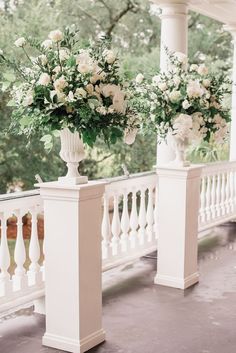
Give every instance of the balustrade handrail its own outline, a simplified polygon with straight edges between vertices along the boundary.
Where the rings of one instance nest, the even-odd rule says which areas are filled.
[[[40,193],[39,189],[34,189],[36,190],[32,190],[17,192],[4,194],[0,194],[0,202],[2,201],[6,201],[16,199],[29,197],[36,196],[40,195]]]
[[[204,164],[203,167],[202,176],[207,176],[207,175],[216,173],[226,171],[233,169],[236,169],[236,161],[223,161],[219,162],[216,162]]]

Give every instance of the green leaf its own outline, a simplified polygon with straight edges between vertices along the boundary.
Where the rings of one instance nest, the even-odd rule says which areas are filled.
[[[14,74],[15,73],[9,72],[5,73],[3,73],[3,77],[8,81],[12,83],[14,82],[16,78]]]
[[[14,100],[10,100],[7,104],[8,107],[14,107],[16,105]]]
[[[2,85],[2,91],[4,92],[10,87],[11,83],[12,82],[3,82]]]
[[[20,125],[23,127],[28,125],[30,121],[30,118],[28,116],[24,116],[24,117],[20,119]]]
[[[52,136],[49,134],[47,134],[43,136],[40,140],[41,142],[45,142],[46,143],[44,144],[51,143],[52,139]]]
[[[52,132],[53,136],[58,137],[60,137],[60,131],[59,130],[55,130],[53,131]]]

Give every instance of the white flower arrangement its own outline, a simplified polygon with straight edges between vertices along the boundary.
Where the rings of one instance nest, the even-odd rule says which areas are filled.
[[[14,108],[12,116],[11,130],[19,134],[25,134],[29,137],[34,133],[42,133],[46,148],[52,148],[52,135],[58,135],[58,131],[66,128],[80,133],[84,143],[92,146],[99,136],[109,145],[115,143],[118,138],[124,137],[130,143],[129,133],[132,138],[137,129],[138,123],[128,105],[128,90],[119,74],[119,70],[117,53],[110,49],[107,42],[103,41],[86,47],[81,47],[79,43],[78,31],[67,27],[63,32],[59,30],[51,31],[46,39],[41,43],[29,38],[20,38],[15,41],[15,46],[23,50],[28,60],[27,65],[8,59],[6,54],[0,52],[0,62],[14,69],[16,77],[16,81],[13,87],[11,104]],[[31,48],[38,52],[37,58],[31,58],[27,52]]]
[[[186,55],[182,53],[168,53],[169,59],[169,66],[166,73],[159,72],[150,79],[145,79],[142,73],[137,75],[133,87],[135,92],[133,102],[133,107],[142,117],[142,123],[144,131],[155,130],[161,139],[166,139],[168,133],[172,133],[177,138],[183,141],[198,143],[202,141],[208,141],[212,138],[221,144],[226,139],[228,132],[228,124],[230,121],[230,115],[229,108],[224,107],[224,98],[226,94],[230,93],[230,80],[223,75],[217,77],[213,74],[209,74],[208,69],[205,64],[197,65],[198,64],[189,65]]]

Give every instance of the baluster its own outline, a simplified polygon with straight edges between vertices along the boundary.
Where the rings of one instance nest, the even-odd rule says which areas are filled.
[[[145,243],[146,237],[146,228],[145,230],[146,224],[146,214],[145,197],[145,189],[143,188],[141,189],[140,198],[140,207],[138,221],[139,219],[139,237],[140,245],[142,245]]]
[[[146,227],[148,238],[148,242],[152,242],[154,233],[154,220],[153,203],[153,189],[154,188],[150,187],[148,189],[148,198],[147,215],[147,227]]]
[[[134,249],[136,246],[138,238],[138,234],[137,230],[139,223],[138,223],[137,204],[137,198],[136,191],[133,191],[132,194],[132,202],[130,218],[130,225],[131,229],[130,236],[130,244],[132,249]]]
[[[109,195],[108,197],[105,193],[104,198],[104,207],[103,212],[102,229],[101,229],[103,241],[102,239],[102,258],[107,260],[108,259],[111,257],[112,253],[111,245],[110,241],[111,237],[111,231],[109,213]]]
[[[230,174],[229,170],[226,174],[226,188],[225,192],[226,198],[225,205],[226,213],[228,214],[230,211]]]
[[[113,197],[114,203],[114,207],[112,223],[112,227],[111,228],[113,237],[112,235],[112,239],[111,242],[112,244],[112,254],[115,255],[119,255],[120,251],[120,239],[119,237],[121,229],[120,225],[119,206],[118,204],[119,198],[117,194],[114,194],[114,199]]]
[[[205,188],[206,179],[204,176],[202,179],[201,186],[201,190],[200,201],[201,205],[200,212],[200,217],[201,223],[205,223],[206,219],[206,212],[205,208],[206,202],[206,186]]]
[[[211,212],[212,218],[213,220],[216,216],[216,175],[214,175],[212,176],[211,193]]]
[[[223,171],[222,175],[222,179],[221,192],[221,214],[224,216],[226,214],[225,201],[225,189],[226,189],[225,185],[226,181],[225,177],[225,173]]]
[[[129,222],[128,205],[128,197],[127,192],[125,189],[123,196],[123,207],[121,219],[121,232],[122,230],[121,237],[121,246],[122,252],[128,252],[129,238],[128,234],[130,226]]]
[[[28,274],[30,286],[35,284],[39,281],[41,280],[40,267],[38,262],[40,258],[40,248],[38,236],[38,230],[37,226],[38,222],[37,215],[37,211],[36,207],[34,207],[30,210],[31,214],[31,236],[29,248],[29,257],[31,261],[29,268]]]
[[[221,178],[221,174],[219,173],[218,172],[217,178],[216,195],[216,213],[217,217],[220,217],[221,215],[221,180],[222,182]]]
[[[236,182],[235,177],[236,179],[236,174],[234,170],[232,170],[231,173],[231,198],[232,210],[233,214],[236,210]]]
[[[23,230],[22,215],[20,210],[16,212],[17,220],[17,235],[14,253],[14,258],[16,265],[16,267],[15,272],[13,277],[14,285],[14,290],[19,290],[24,288],[27,286],[27,282],[26,271],[24,267],[24,264],[26,260],[26,253],[25,246],[23,238]]]
[[[12,286],[11,288],[10,275],[8,271],[8,270],[10,266],[10,256],[7,238],[7,219],[6,219],[4,214],[0,217],[1,223],[1,233],[0,254],[0,271],[1,269],[0,278],[0,297],[2,296],[6,296],[11,292]]]
[[[211,178],[209,175],[206,180],[207,181],[206,194],[206,213],[207,221],[210,221],[211,219],[211,207],[210,209],[211,201]]]
[[[157,212],[158,208],[158,191],[157,186],[156,184],[155,191],[155,199],[154,216],[154,227],[155,239],[158,239],[158,210]]]
[[[230,189],[229,187],[230,191],[230,212],[233,213],[234,213],[234,178],[233,180],[234,176],[234,172],[232,169],[230,172]]]

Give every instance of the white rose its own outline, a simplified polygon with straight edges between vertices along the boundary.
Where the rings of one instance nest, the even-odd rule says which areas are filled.
[[[125,93],[120,90],[116,92],[113,98],[112,103],[113,103],[112,106],[116,112],[120,113],[125,114],[126,109],[127,105],[126,101],[125,100]]]
[[[97,112],[103,115],[106,115],[107,113],[107,111],[105,107],[103,105],[102,107],[98,107],[96,110]]]
[[[192,64],[190,67],[190,71],[196,71],[197,73],[198,69],[198,65],[196,64]]]
[[[56,91],[57,95],[58,102],[65,103],[66,99],[66,95],[60,91]]]
[[[50,85],[48,84],[52,81],[51,80],[50,76],[46,73],[42,73],[38,81],[38,84],[45,86]]]
[[[159,82],[158,84],[158,88],[162,91],[168,90],[167,89],[168,87],[166,83],[164,82]]]
[[[59,52],[59,57],[60,61],[63,61],[69,58],[69,53],[67,49],[61,49]]]
[[[179,91],[173,90],[175,91],[170,92],[169,97],[170,101],[173,103],[178,101],[181,97],[181,95],[180,91]]]
[[[15,47],[16,46],[17,47],[24,47],[26,44],[27,43],[25,38],[23,37],[19,38],[14,42]]]
[[[54,42],[58,42],[62,40],[63,39],[63,35],[61,31],[59,30],[53,30],[55,31],[51,31],[48,36],[48,38],[52,40]]]
[[[114,51],[110,50],[106,50],[103,52],[103,56],[104,56],[107,63],[109,64],[113,64],[115,61],[117,56],[116,55]]]
[[[144,75],[140,73],[136,76],[135,80],[137,84],[141,84],[144,79]]]
[[[138,130],[137,128],[132,128],[134,129],[126,129],[124,135],[124,142],[129,145],[133,144],[135,141],[135,140]]]
[[[185,64],[187,64],[188,60],[187,56],[183,53],[181,52],[175,52],[174,55],[180,63]]]
[[[159,75],[156,75],[152,77],[152,84],[155,86],[157,86],[161,79]]]
[[[184,100],[182,104],[183,109],[187,109],[192,105],[187,101],[189,100]]]
[[[90,79],[90,81],[93,85],[94,84],[99,80],[101,81],[104,80],[105,76],[105,74],[103,73],[97,74],[99,73],[95,73]]]
[[[88,84],[85,88],[89,95],[93,95],[94,93],[94,86],[92,84]]]
[[[209,87],[211,83],[210,79],[204,79],[202,82],[204,87],[207,88]]]
[[[77,66],[77,70],[82,74],[84,74],[91,73],[93,71],[93,67],[90,65],[85,63],[81,63]]]
[[[66,87],[68,86],[68,82],[65,80],[64,76],[61,76],[61,77],[57,79],[54,83],[54,86],[57,91],[61,91]]]
[[[174,84],[178,87],[181,81],[179,77],[178,76],[174,76],[173,80]]]
[[[201,86],[199,82],[200,81],[190,81],[187,86],[187,93],[189,98],[197,98],[201,97],[204,93],[204,91]]]
[[[42,41],[41,47],[45,48],[43,49],[48,49],[52,48],[53,44],[52,40],[49,39],[45,40],[43,43]]]
[[[198,67],[198,71],[197,71],[199,75],[203,76],[208,74],[208,68],[203,64],[202,64]]]
[[[67,101],[70,102],[74,102],[75,101],[73,92],[71,91],[70,90],[67,97]]]
[[[120,87],[114,84],[107,84],[102,87],[102,93],[104,96],[105,97],[112,97],[110,96],[115,97],[113,96],[117,93],[116,92],[120,91]]]
[[[75,94],[77,96],[79,96],[85,98],[87,96],[87,92],[82,88],[77,88]]]
[[[60,66],[56,66],[53,70],[53,73],[54,71],[57,75],[61,70],[61,67]]]

